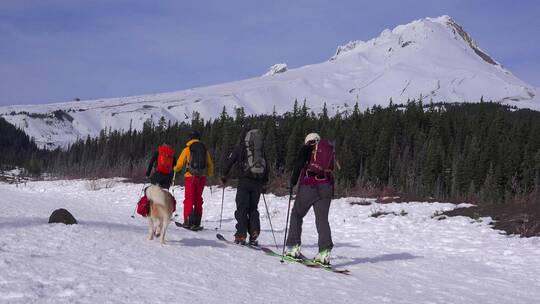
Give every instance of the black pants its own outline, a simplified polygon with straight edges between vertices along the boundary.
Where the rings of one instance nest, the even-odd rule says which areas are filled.
[[[240,178],[236,196],[236,204],[237,208],[235,212],[235,217],[237,221],[236,228],[237,231],[235,235],[240,236],[247,236],[248,232],[252,238],[256,238],[260,233],[260,222],[258,209],[258,205],[263,185],[262,181],[245,178]]]
[[[155,185],[158,185],[162,188],[166,188],[166,189],[170,188],[172,182],[173,174],[173,173],[167,175],[156,171],[152,175],[150,179],[150,182]]]

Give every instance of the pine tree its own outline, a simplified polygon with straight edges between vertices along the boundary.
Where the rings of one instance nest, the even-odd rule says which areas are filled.
[[[279,170],[278,161],[278,148],[277,150],[278,145],[276,133],[276,123],[272,115],[266,120],[263,131],[265,136],[265,150],[267,161],[269,162],[271,170]]]
[[[337,170],[338,181],[343,184],[346,188],[350,188],[355,184],[357,176],[357,169],[355,165],[354,155],[350,146],[347,140],[345,140],[339,151],[337,155],[337,159],[342,166],[340,170]]]
[[[293,107],[293,118],[296,118],[299,114],[299,110],[298,103],[297,99],[295,99]]]
[[[286,155],[285,160],[286,164],[286,170],[291,171],[294,163],[297,157],[298,152],[303,144],[303,139],[302,141],[303,133],[301,123],[299,120],[294,126],[292,132],[288,138],[286,145]]]
[[[29,174],[33,175],[34,176],[38,176],[41,174],[42,170],[42,166],[40,161],[39,161],[36,153],[33,153],[27,166],[27,167]]]
[[[438,178],[441,172],[442,163],[441,158],[440,147],[440,143],[438,140],[438,133],[433,130],[428,140],[425,144],[425,154],[422,166],[422,175],[421,177],[423,189],[424,194],[434,195],[436,191],[437,186]]]

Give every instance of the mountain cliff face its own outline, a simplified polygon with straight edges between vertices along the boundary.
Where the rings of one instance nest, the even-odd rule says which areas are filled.
[[[390,97],[395,104],[421,98],[426,102],[474,102],[483,99],[540,110],[536,89],[517,78],[479,47],[467,32],[448,15],[435,18],[426,18],[385,30],[378,37],[368,41],[353,41],[338,47],[335,54],[326,62],[290,69],[284,64],[276,64],[263,76],[240,81],[168,93],[97,100],[37,105],[0,107],[0,115],[13,124],[20,127],[42,147],[64,146],[86,136],[97,136],[102,129],[140,129],[147,118],[157,121],[162,117],[171,121],[190,120],[193,111],[199,112],[203,118],[217,117],[225,106],[230,114],[234,108],[243,107],[247,114],[258,113],[284,112],[290,110],[295,99],[301,101],[306,100],[309,107],[315,111],[321,110],[325,102],[331,112],[345,111],[357,102],[362,109],[375,105],[388,105]]]

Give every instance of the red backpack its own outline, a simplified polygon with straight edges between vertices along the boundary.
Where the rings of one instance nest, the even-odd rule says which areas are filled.
[[[148,215],[150,207],[148,198],[145,196],[142,196],[137,204],[137,213],[145,217]]]
[[[334,146],[327,139],[322,139],[317,143],[313,149],[309,162],[306,167],[306,172],[310,172],[320,177],[330,178],[334,169]]]
[[[168,175],[172,172],[173,168],[173,163],[175,151],[173,148],[167,145],[162,145],[158,147],[158,154],[156,170],[157,172]]]
[[[150,211],[150,202],[145,194],[144,196],[140,198],[139,202],[137,204],[137,213],[144,217],[148,216],[148,215]],[[173,208],[172,212],[174,213],[176,210],[176,200],[173,195]]]

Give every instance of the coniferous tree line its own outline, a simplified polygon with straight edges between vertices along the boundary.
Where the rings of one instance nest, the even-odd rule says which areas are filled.
[[[41,168],[40,161],[45,157],[46,152],[39,150],[33,140],[21,130],[7,122],[4,118],[0,117],[0,169],[10,169],[16,167],[24,167],[32,174],[36,174],[40,172]]]
[[[306,134],[314,131],[334,142],[337,158],[341,169],[336,172],[337,192],[342,194],[384,189],[403,194],[442,199],[466,199],[478,202],[500,203],[515,201],[540,201],[540,112],[529,110],[518,110],[494,103],[438,104],[425,105],[421,102],[411,101],[404,105],[377,106],[361,111],[356,104],[352,111],[329,116],[326,106],[320,114],[311,113],[305,102],[301,107],[296,101],[292,110],[282,115],[246,115],[242,107],[229,114],[225,108],[217,119],[205,121],[195,112],[191,123],[169,123],[163,119],[156,124],[148,120],[140,131],[102,131],[99,137],[76,142],[65,151],[56,150],[41,158],[43,168],[49,172],[75,176],[143,176],[149,157],[162,142],[167,141],[177,149],[183,148],[190,130],[196,129],[202,132],[202,138],[216,162],[217,172],[219,172],[222,158],[233,150],[245,127],[261,129],[265,135],[266,154],[271,166],[271,176],[286,180]]]

